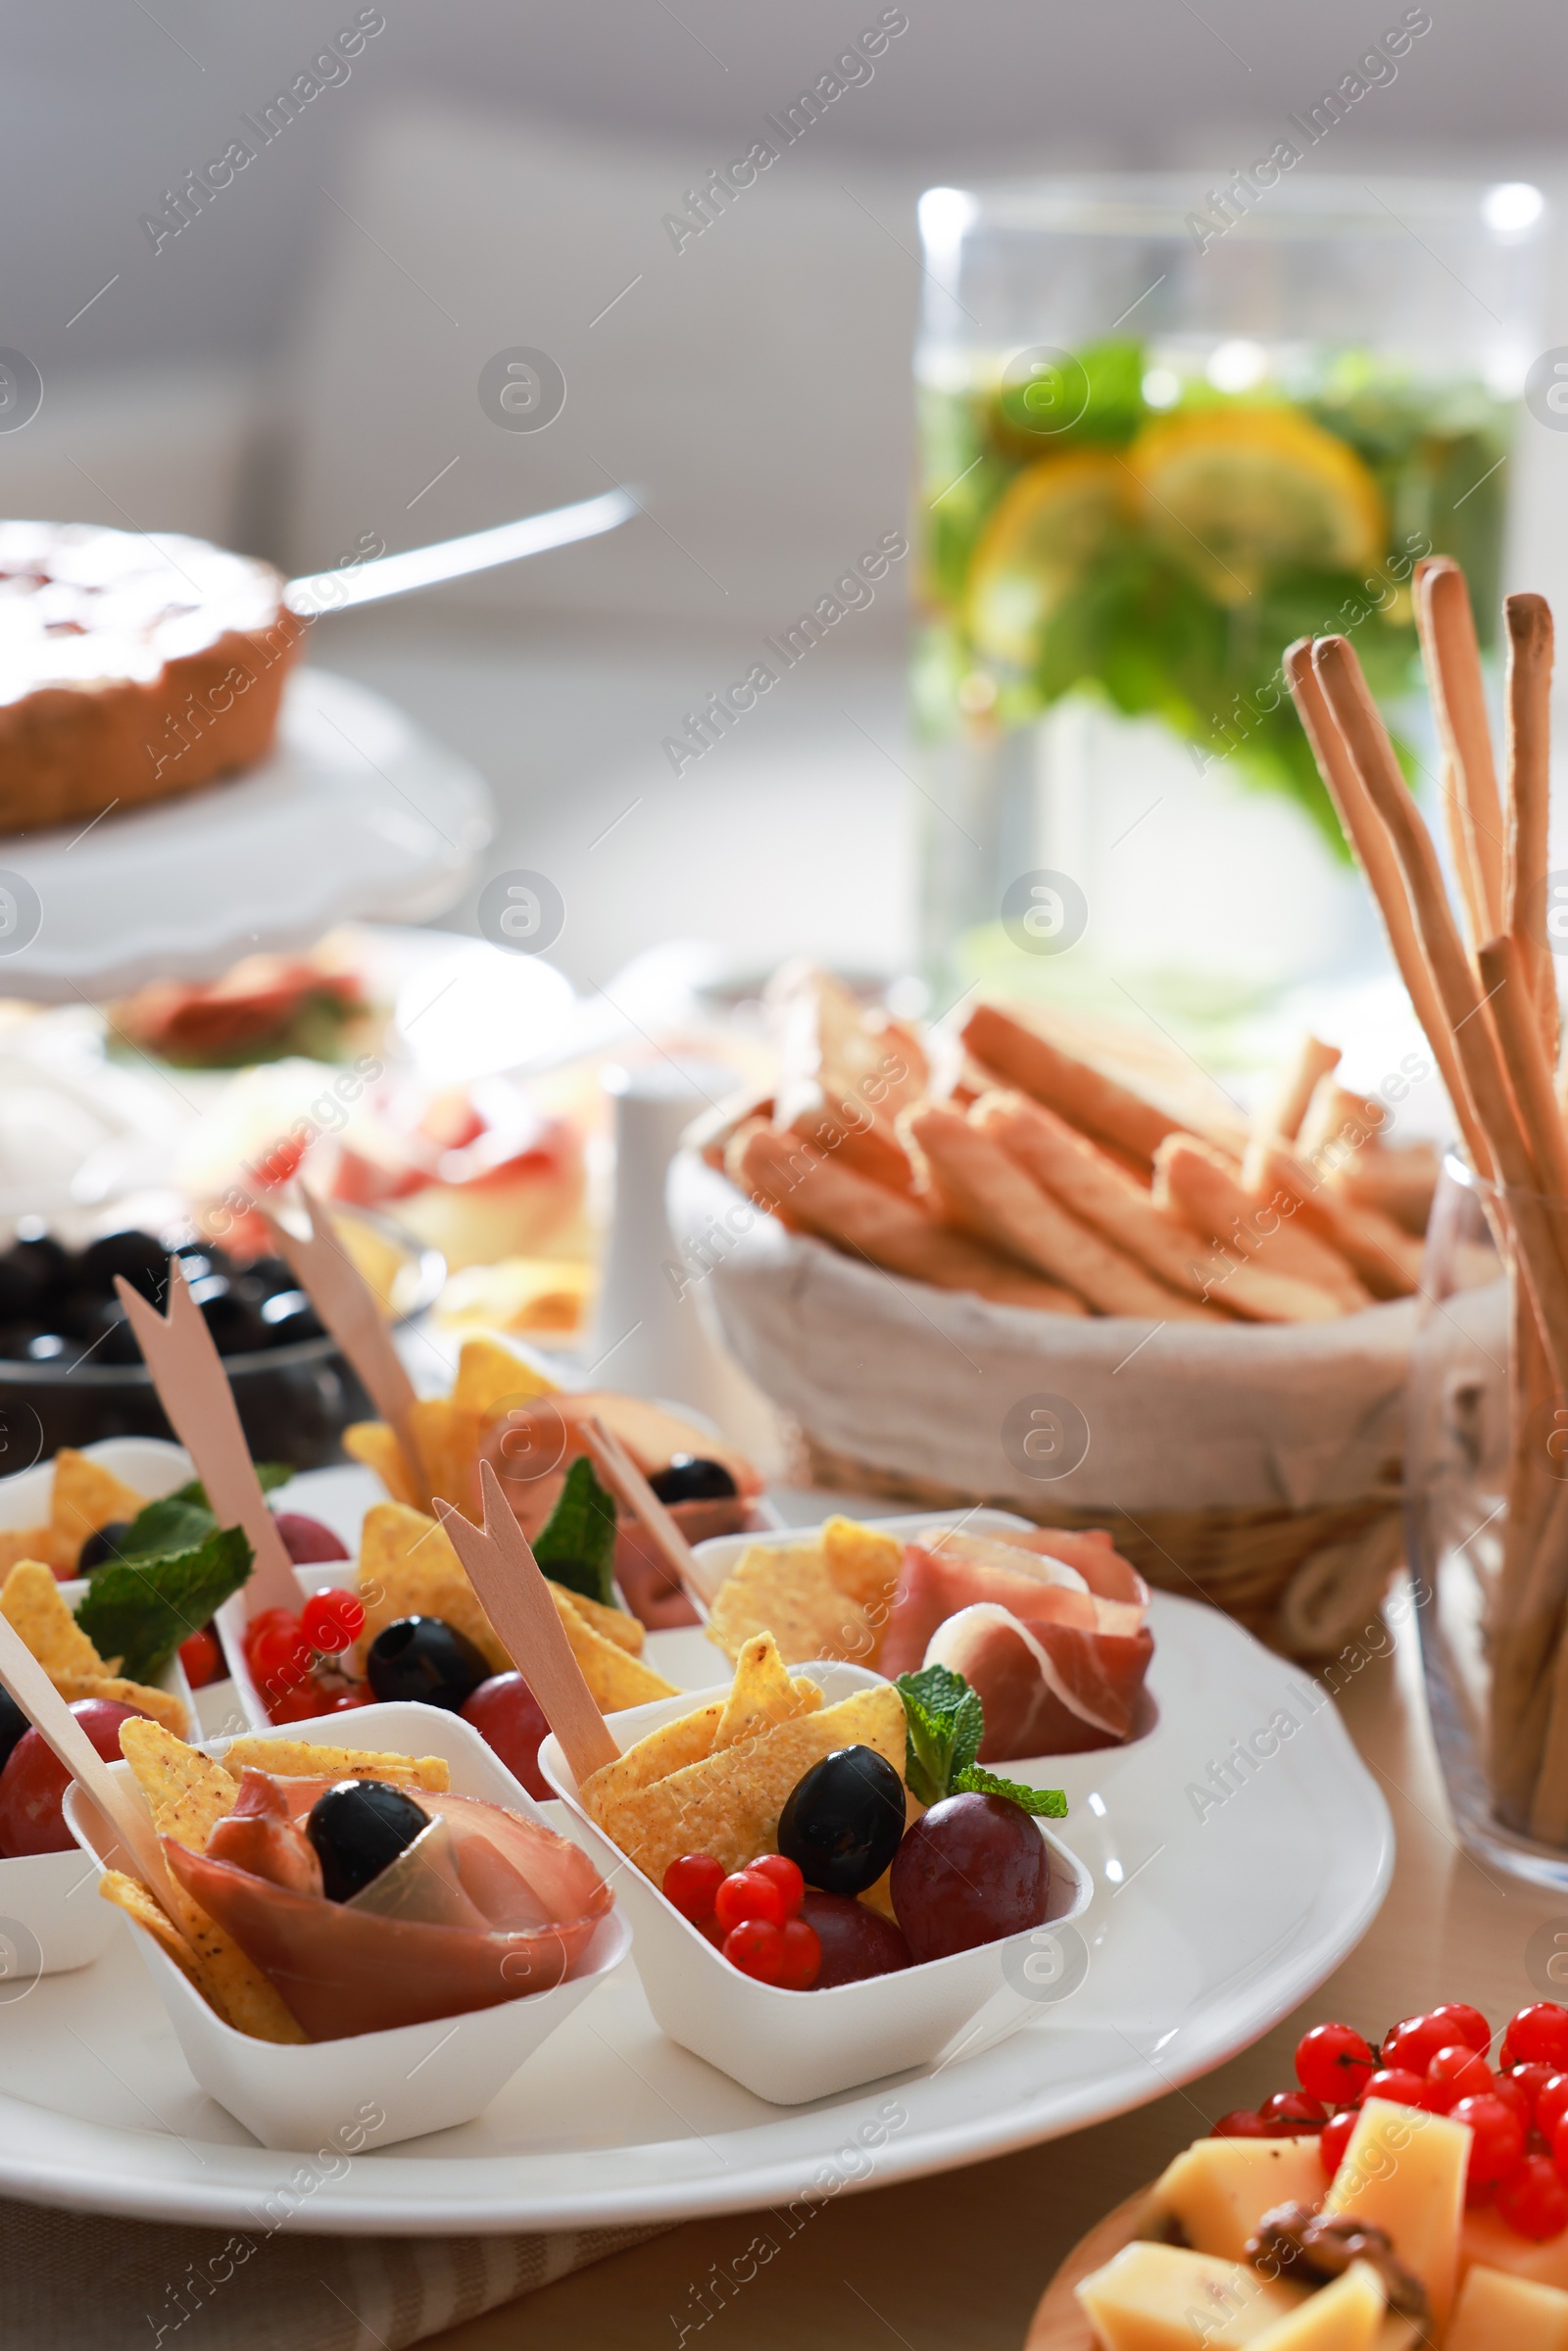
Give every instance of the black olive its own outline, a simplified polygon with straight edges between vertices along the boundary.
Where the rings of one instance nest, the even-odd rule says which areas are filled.
[[[74,1338],[56,1331],[46,1331],[29,1342],[25,1351],[27,1360],[39,1364],[50,1364],[71,1367],[80,1360],[83,1350],[82,1344]]]
[[[855,1895],[871,1886],[890,1865],[904,1836],[906,1818],[904,1788],[899,1774],[876,1749],[856,1745],[833,1752],[808,1770],[794,1788],[779,1818],[778,1850],[797,1864],[808,1884],[832,1894]]]
[[[0,1324],[0,1359],[19,1360],[26,1357],[32,1342],[41,1336],[41,1326],[33,1322],[13,1321]]]
[[[34,1251],[25,1245],[17,1245],[0,1252],[0,1315],[9,1320],[27,1316],[42,1298],[48,1286],[48,1274]]]
[[[0,1688],[0,1771],[4,1767],[16,1745],[29,1727],[28,1719],[8,1691]]]
[[[397,1620],[383,1628],[370,1644],[366,1659],[367,1677],[377,1700],[423,1702],[459,1712],[474,1690],[491,1675],[492,1668],[471,1641],[450,1624],[437,1617],[416,1615]]]
[[[105,1365],[127,1366],[138,1364],[143,1360],[140,1346],[125,1310],[117,1298],[106,1303],[99,1326],[101,1334],[98,1344],[91,1347],[91,1360]]]
[[[12,1255],[33,1266],[44,1287],[64,1284],[73,1269],[74,1260],[64,1245],[48,1232],[42,1217],[29,1216],[19,1219]]]
[[[283,1258],[273,1255],[260,1256],[246,1264],[243,1270],[245,1280],[259,1285],[260,1295],[265,1297],[295,1290],[297,1286],[297,1277]]]
[[[236,1294],[226,1274],[213,1272],[191,1282],[191,1292],[220,1355],[228,1356],[253,1351],[266,1344],[267,1332],[255,1308]]]
[[[109,1521],[87,1537],[80,1547],[75,1569],[79,1576],[89,1575],[95,1570],[120,1558],[122,1542],[129,1531],[130,1521]]]
[[[265,1345],[278,1347],[323,1337],[324,1330],[307,1295],[296,1288],[273,1293],[263,1298],[259,1310],[266,1333]]]
[[[139,1230],[127,1230],[102,1236],[82,1250],[77,1271],[83,1285],[113,1298],[115,1277],[122,1277],[148,1301],[162,1305],[168,1279],[168,1252],[155,1238]]]
[[[727,1468],[715,1461],[686,1453],[674,1455],[666,1467],[657,1472],[648,1480],[656,1495],[666,1504],[729,1498],[738,1494],[737,1483]]]
[[[428,1824],[429,1815],[402,1789],[382,1782],[350,1780],[335,1785],[316,1800],[305,1826],[321,1865],[324,1895],[331,1900],[344,1903],[382,1873]]]

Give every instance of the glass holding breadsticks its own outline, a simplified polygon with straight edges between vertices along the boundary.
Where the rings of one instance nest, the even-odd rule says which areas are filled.
[[[1458,903],[1451,901],[1433,838],[1405,783],[1352,649],[1343,637],[1298,642],[1285,656],[1294,697],[1325,784],[1379,905],[1392,951],[1447,1088],[1461,1144],[1446,1165],[1423,1267],[1423,1315],[1411,1364],[1406,1466],[1407,1519],[1428,1691],[1450,1805],[1462,1837],[1494,1864],[1541,1883],[1568,1886],[1568,1102],[1548,906],[1548,710],[1552,656],[1552,614],[1539,595],[1505,600],[1505,739],[1498,780],[1465,579],[1451,559],[1421,565],[1416,580],[1417,622],[1444,762],[1443,815]]]

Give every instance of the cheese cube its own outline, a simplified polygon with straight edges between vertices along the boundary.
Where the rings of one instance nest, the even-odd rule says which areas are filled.
[[[1342,2277],[1311,2295],[1305,2303],[1255,2338],[1253,2351],[1375,2351],[1386,2313],[1386,2298],[1379,2274],[1369,2263],[1354,2261]]]
[[[1188,2246],[1234,2261],[1242,2261],[1262,2214],[1290,2200],[1315,2209],[1327,2188],[1317,2136],[1283,2139],[1216,2137],[1198,2140],[1172,2161],[1152,2190],[1155,2209],[1178,2222]]]
[[[1254,2269],[1197,2252],[1150,2242],[1138,2242],[1125,2247],[1109,2264],[1081,2281],[1075,2290],[1104,2351],[1235,2351],[1251,2344],[1306,2299],[1303,2289],[1264,2279]]]
[[[1466,2213],[1461,2235],[1460,2256],[1461,2276],[1476,2263],[1537,2283],[1568,2290],[1568,2229],[1544,2241],[1531,2240],[1516,2233],[1494,2208],[1482,2207]]]
[[[1455,2290],[1471,2134],[1469,2128],[1440,2116],[1372,2098],[1363,2107],[1322,2207],[1326,2215],[1349,2215],[1387,2231],[1397,2259],[1425,2285],[1439,2335],[1446,2322]]]
[[[1478,2265],[1469,2271],[1460,2293],[1446,2341],[1446,2351],[1568,2351],[1568,2293]]]

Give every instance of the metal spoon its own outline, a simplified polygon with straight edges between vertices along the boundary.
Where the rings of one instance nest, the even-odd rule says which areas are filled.
[[[444,542],[292,580],[284,590],[283,603],[294,614],[311,619],[358,605],[413,591],[579,541],[614,528],[641,511],[632,495],[618,488],[586,500]]]

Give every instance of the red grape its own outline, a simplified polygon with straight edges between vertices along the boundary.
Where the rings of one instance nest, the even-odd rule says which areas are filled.
[[[1031,1817],[1006,1798],[967,1791],[939,1800],[906,1831],[891,1866],[890,1889],[897,1918],[916,1961],[941,1958],[1041,1924],[1046,1919],[1049,1885],[1049,1852]]]
[[[1384,2067],[1396,2067],[1418,2073],[1424,2078],[1432,2059],[1453,2037],[1446,2021],[1419,2013],[1395,2026],[1382,2044],[1381,2063]]]
[[[783,1973],[786,1957],[783,1932],[778,1924],[760,1917],[749,1917],[740,1921],[727,1933],[722,1948],[724,1957],[741,1972],[762,1983],[777,1984]]]
[[[29,1728],[15,1745],[0,1777],[0,1852],[12,1858],[74,1850],[74,1841],[63,1819],[62,1799],[71,1777],[35,1729]],[[87,1699],[74,1702],[70,1708],[99,1755],[107,1761],[120,1761],[120,1726],[141,1710],[101,1699]]]
[[[1515,2114],[1497,2097],[1487,2094],[1461,2097],[1449,2111],[1449,2120],[1469,2126],[1473,2133],[1468,2172],[1469,2183],[1479,2187],[1494,2186],[1519,2169],[1525,2153],[1525,2133]]]
[[[1355,2109],[1348,2107],[1333,2117],[1324,2127],[1319,2139],[1320,2153],[1326,2176],[1332,2179],[1343,2161],[1347,2147],[1357,2118]]]
[[[1568,2187],[1550,2157],[1528,2154],[1517,2171],[1498,2185],[1495,2199],[1498,2212],[1509,2227],[1522,2235],[1541,2242],[1557,2235],[1568,2226]]]
[[[1412,2108],[1420,2108],[1427,2085],[1424,2078],[1402,2067],[1384,2067],[1375,2072],[1364,2086],[1363,2099],[1375,2098]]]
[[[1225,2113],[1210,2126],[1209,2135],[1217,2137],[1261,2137],[1269,2135],[1257,2110],[1236,2109]]]
[[[712,1856],[706,1854],[689,1854],[675,1858],[667,1867],[662,1880],[662,1892],[679,1913],[690,1922],[700,1926],[712,1919],[716,1891],[725,1875],[722,1865]]]
[[[206,1687],[221,1677],[226,1670],[218,1640],[210,1627],[203,1627],[178,1645],[178,1656],[191,1690]]]
[[[803,1895],[800,1917],[815,1934],[821,1950],[820,1966],[812,1987],[822,1989],[900,1970],[912,1964],[908,1945],[901,1930],[879,1912],[853,1897],[833,1895],[808,1887]]]
[[[304,1680],[312,1670],[313,1652],[301,1634],[298,1618],[262,1627],[249,1641],[247,1655],[253,1681],[264,1695],[281,1693]]]
[[[792,1918],[799,1912],[805,1891],[805,1881],[799,1866],[783,1854],[769,1853],[761,1856],[748,1865],[749,1872],[770,1879],[779,1888],[784,1900],[786,1919]]]
[[[1479,2010],[1465,2003],[1444,2003],[1429,2012],[1431,2021],[1442,2020],[1446,2027],[1446,2041],[1464,2043],[1485,2056],[1493,2038],[1491,2028]]]
[[[470,1723],[531,1796],[547,1801],[554,1795],[537,1761],[539,1747],[549,1731],[549,1723],[523,1677],[514,1671],[489,1677],[472,1691],[460,1710],[464,1719]]]
[[[1568,2070],[1568,2009],[1554,2002],[1538,2002],[1523,2009],[1510,2021],[1505,2037],[1505,2053],[1502,2060],[1505,2066],[1523,2062],[1544,2062],[1556,2069]]]
[[[822,1955],[819,1938],[810,1925],[800,1917],[789,1917],[781,1931],[782,1962],[776,1982],[785,1989],[803,1990],[812,1987],[819,1973]]]
[[[337,1654],[350,1647],[365,1627],[366,1611],[357,1594],[342,1588],[330,1587],[317,1592],[307,1599],[301,1612],[300,1629],[303,1638],[313,1649],[329,1654]]]
[[[290,1559],[298,1566],[350,1558],[350,1553],[336,1535],[318,1520],[298,1512],[280,1511],[274,1513],[275,1522]]]
[[[781,1930],[788,1914],[783,1890],[771,1879],[746,1869],[726,1877],[716,1890],[713,1903],[713,1915],[720,1926],[728,1932],[749,1921],[764,1921]]]
[[[1360,2094],[1375,2066],[1374,2054],[1363,2036],[1346,2024],[1327,2023],[1312,2027],[1299,2042],[1296,2054],[1296,2068],[1300,2087],[1312,2097],[1333,2105],[1350,2103]]]
[[[1266,2099],[1258,2111],[1267,2135],[1274,2136],[1303,2135],[1322,2128],[1329,2118],[1325,2104],[1301,2090],[1275,2093]]]
[[[1431,2112],[1448,2114],[1459,2100],[1491,2095],[1494,2082],[1493,2072],[1469,2044],[1449,2044],[1438,2050],[1429,2064],[1425,2089],[1421,2103]]]

